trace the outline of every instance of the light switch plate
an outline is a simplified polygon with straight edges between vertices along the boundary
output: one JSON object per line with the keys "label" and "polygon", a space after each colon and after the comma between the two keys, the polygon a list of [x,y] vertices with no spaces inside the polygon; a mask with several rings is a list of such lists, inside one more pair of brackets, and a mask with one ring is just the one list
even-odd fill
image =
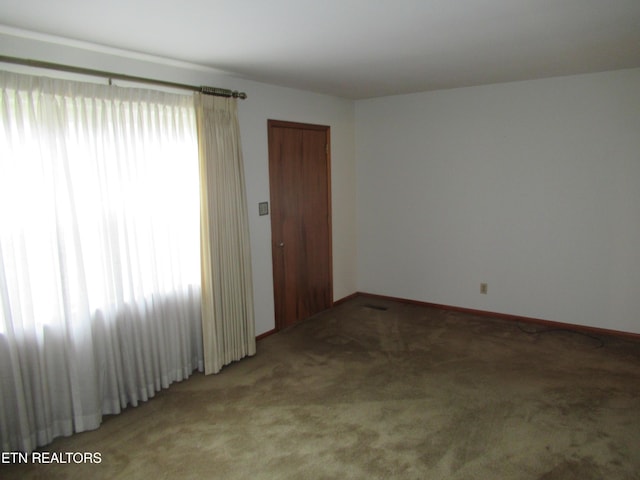
{"label": "light switch plate", "polygon": [[269,211],[269,209],[268,202],[261,202],[258,204],[259,208],[259,215],[261,216],[268,215]]}

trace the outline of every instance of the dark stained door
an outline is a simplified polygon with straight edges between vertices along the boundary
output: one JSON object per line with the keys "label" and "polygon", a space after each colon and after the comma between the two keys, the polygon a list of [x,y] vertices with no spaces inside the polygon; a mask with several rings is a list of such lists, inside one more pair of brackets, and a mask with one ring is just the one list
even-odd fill
{"label": "dark stained door", "polygon": [[329,141],[330,137],[329,127],[270,120],[268,126],[270,194],[271,208],[272,252],[276,329],[285,328],[332,306],[331,230]]}

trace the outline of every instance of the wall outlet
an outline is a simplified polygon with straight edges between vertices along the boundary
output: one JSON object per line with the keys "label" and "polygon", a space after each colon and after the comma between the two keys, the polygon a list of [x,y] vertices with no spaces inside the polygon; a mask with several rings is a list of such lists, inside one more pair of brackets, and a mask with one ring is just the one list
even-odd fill
{"label": "wall outlet", "polygon": [[481,283],[480,286],[480,293],[483,294],[487,294],[488,292],[488,284],[486,283]]}

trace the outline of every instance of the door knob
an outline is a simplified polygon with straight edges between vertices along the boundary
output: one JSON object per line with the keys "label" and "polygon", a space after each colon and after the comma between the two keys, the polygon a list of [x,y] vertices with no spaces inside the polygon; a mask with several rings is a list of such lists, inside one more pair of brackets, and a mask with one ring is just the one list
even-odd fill
{"label": "door knob", "polygon": [[285,247],[284,246],[284,242],[280,242],[278,246],[281,248]]}

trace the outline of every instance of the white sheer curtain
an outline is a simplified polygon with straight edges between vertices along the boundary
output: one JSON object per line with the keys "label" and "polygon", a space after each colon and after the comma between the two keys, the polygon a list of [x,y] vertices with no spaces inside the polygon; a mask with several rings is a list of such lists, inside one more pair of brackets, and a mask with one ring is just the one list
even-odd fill
{"label": "white sheer curtain", "polygon": [[0,72],[0,371],[0,439],[2,451],[30,451],[58,436],[98,427],[103,416],[152,397],[157,391],[203,367],[200,290],[198,151],[193,97],[150,91],[79,83]]}

